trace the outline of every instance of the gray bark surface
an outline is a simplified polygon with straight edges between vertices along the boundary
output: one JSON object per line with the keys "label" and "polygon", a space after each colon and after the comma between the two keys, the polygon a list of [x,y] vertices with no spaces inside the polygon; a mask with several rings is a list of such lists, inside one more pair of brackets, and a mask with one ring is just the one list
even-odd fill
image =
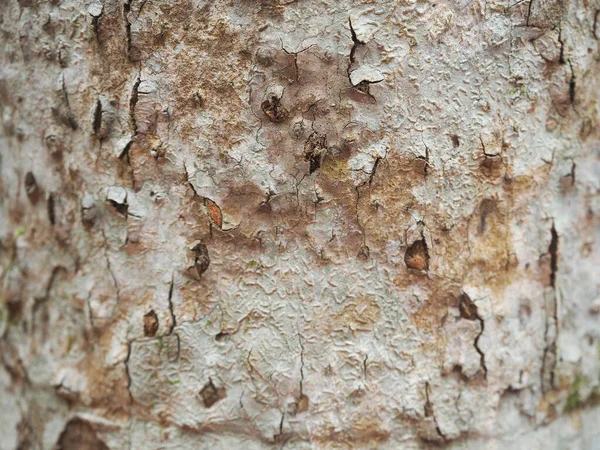
{"label": "gray bark surface", "polygon": [[222,0],[0,0],[0,449],[76,449],[309,448],[406,449],[447,448],[600,449],[600,108],[600,3],[596,0],[278,1]]}

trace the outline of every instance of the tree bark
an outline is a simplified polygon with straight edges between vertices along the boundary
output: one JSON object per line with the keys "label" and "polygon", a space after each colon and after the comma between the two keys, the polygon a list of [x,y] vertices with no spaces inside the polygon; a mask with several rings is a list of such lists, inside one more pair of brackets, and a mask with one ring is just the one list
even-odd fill
{"label": "tree bark", "polygon": [[1,0],[0,257],[1,261],[0,344],[0,449],[325,448],[598,448],[600,349],[600,50],[600,2],[592,0],[283,1],[217,0]]}

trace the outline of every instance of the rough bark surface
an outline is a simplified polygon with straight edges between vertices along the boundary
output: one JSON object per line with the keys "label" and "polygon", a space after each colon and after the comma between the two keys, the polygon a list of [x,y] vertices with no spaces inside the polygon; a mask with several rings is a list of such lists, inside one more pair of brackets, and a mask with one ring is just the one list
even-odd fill
{"label": "rough bark surface", "polygon": [[599,448],[600,300],[600,3],[594,0],[280,1],[220,0],[0,0],[0,234],[1,284],[0,329],[0,449],[329,448]]}

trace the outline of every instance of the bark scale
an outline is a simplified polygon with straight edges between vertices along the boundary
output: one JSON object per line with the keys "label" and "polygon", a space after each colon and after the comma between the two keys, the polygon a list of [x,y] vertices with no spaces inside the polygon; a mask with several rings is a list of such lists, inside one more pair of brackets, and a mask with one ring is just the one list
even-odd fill
{"label": "bark scale", "polygon": [[312,2],[308,1],[3,0],[0,21],[2,41],[0,77],[0,258],[1,262],[0,345],[0,449],[347,448],[594,448],[598,445],[600,350],[600,113],[599,3],[593,0]]}

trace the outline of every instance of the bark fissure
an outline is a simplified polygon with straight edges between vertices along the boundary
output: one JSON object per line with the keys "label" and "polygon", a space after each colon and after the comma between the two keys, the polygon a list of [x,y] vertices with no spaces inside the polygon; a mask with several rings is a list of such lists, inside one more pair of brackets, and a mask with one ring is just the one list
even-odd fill
{"label": "bark fissure", "polygon": [[295,52],[287,50],[283,45],[283,43],[282,42],[281,48],[286,54],[291,55],[294,57],[295,79],[295,80],[298,84],[299,80],[299,70],[298,63],[297,59],[299,54],[309,49],[314,46],[313,45],[309,45],[309,46],[301,50]]}
{"label": "bark fissure", "polygon": [[167,334],[169,335],[173,334],[173,331],[177,324],[176,316],[174,310],[172,298],[174,287],[174,273],[173,271],[171,278],[168,295],[168,303],[171,320],[171,323]]}
{"label": "bark fissure", "polygon": [[54,193],[50,192],[48,195],[47,204],[48,219],[51,226],[53,226],[56,224],[56,220],[55,201]]}
{"label": "bark fissure", "polygon": [[480,346],[479,341],[483,333],[485,328],[484,321],[479,315],[478,318],[481,329],[474,341],[474,346],[477,352],[480,356],[480,366],[483,372],[484,379],[488,378],[487,377],[487,367],[485,361],[485,355]]}
{"label": "bark fissure", "polygon": [[528,27],[530,24],[530,19],[532,8],[533,0],[530,0],[528,6],[526,20],[526,26]]}
{"label": "bark fissure", "polygon": [[483,318],[479,312],[477,306],[470,298],[467,294],[463,293],[460,298],[459,307],[461,318],[468,320],[477,320],[480,325],[480,330],[474,340],[473,346],[480,357],[480,368],[483,374],[483,378],[487,379],[487,367],[485,361],[485,355],[479,344],[480,339],[485,330],[485,323]]}
{"label": "bark fissure", "polygon": [[137,123],[135,115],[135,109],[137,105],[139,98],[139,87],[141,83],[141,71],[139,71],[134,82],[131,93],[129,103],[129,115],[131,127],[135,138],[137,135],[138,130]]}
{"label": "bark fissure", "polygon": [[92,15],[92,25],[94,37],[97,43],[99,40],[99,21],[102,15],[102,11],[98,16]]}
{"label": "bark fissure", "polygon": [[131,357],[132,345],[135,341],[135,339],[129,341],[128,344],[126,357],[124,361],[125,370],[126,376],[126,385],[128,393],[130,406],[130,421],[134,420],[133,419],[133,413],[131,409],[134,403],[133,396],[131,390],[132,379],[129,366],[130,359]]}
{"label": "bark fissure", "polygon": [[123,5],[123,14],[125,23],[126,41],[126,50],[127,58],[131,60],[132,39],[131,30],[131,23],[128,16],[131,10],[131,0],[126,0]]}
{"label": "bark fissure", "polygon": [[348,21],[351,34],[352,43],[353,43],[349,56],[349,63],[347,69],[347,74],[350,81],[350,74],[352,65],[355,63],[355,53],[357,49],[360,45],[364,45],[365,44],[358,39],[356,33],[353,27],[351,18],[349,18]]}
{"label": "bark fissure", "polygon": [[431,417],[434,423],[436,431],[438,435],[442,440],[446,439],[445,435],[442,432],[437,421],[435,413],[434,406],[430,399],[430,391],[431,387],[428,381],[425,384],[425,388],[426,402],[424,407],[424,411],[425,417]]}
{"label": "bark fissure", "polygon": [[[594,1],[527,0],[483,1],[480,8],[462,7],[451,0],[424,2],[300,2],[293,0],[253,2],[52,1],[12,0],[0,13],[5,46],[0,46],[0,395],[8,406],[0,431],[10,445],[28,432],[52,438],[52,429],[78,415],[113,446],[144,448],[158,440],[178,448],[301,447],[414,448],[455,445],[531,448],[530,431],[556,419],[566,440],[586,433],[587,426],[572,431],[566,412],[600,414],[579,408],[597,384],[600,367],[594,321],[600,314],[598,272],[597,107],[600,100],[598,54],[600,6]],[[57,446],[53,440],[29,438],[42,450]],[[490,429],[490,417],[508,426]]]}
{"label": "bark fissure", "polygon": [[565,59],[565,50],[564,52],[565,43],[563,39],[562,32],[562,22],[559,22],[559,31],[558,40],[560,45],[559,58],[559,63],[561,64],[565,64],[566,60]]}
{"label": "bark fissure", "polygon": [[102,104],[100,99],[98,99],[96,103],[96,107],[94,112],[93,125],[93,131],[95,135],[101,139],[100,133],[102,122]]}
{"label": "bark fissure", "polygon": [[423,171],[423,175],[427,176],[429,172],[429,167],[430,161],[429,163],[430,155],[430,150],[428,146],[423,143],[425,148],[425,156],[418,156],[417,159],[421,160],[424,162]]}
{"label": "bark fissure", "polygon": [[569,58],[568,62],[570,69],[571,75],[569,81],[569,95],[570,103],[573,104],[575,103],[576,95],[576,78],[571,60]]}
{"label": "bark fissure", "polygon": [[301,399],[304,394],[303,394],[304,372],[304,346],[301,338],[299,335],[299,344],[301,349],[300,356],[301,365],[300,366],[300,375],[299,386],[300,395]]}
{"label": "bark fissure", "polygon": [[77,130],[79,126],[72,109],[70,103],[65,81],[64,74],[62,76],[62,87],[63,101],[67,111],[66,114],[66,123],[73,131]]}
{"label": "bark fissure", "polygon": [[380,83],[382,80],[377,81],[363,80],[355,84],[352,81],[351,75],[353,67],[356,61],[356,52],[360,45],[365,45],[365,43],[359,40],[353,27],[351,18],[349,18],[348,21],[351,34],[351,38],[353,43],[349,56],[349,61],[347,67],[347,74],[348,80],[353,88],[368,95],[372,99],[376,102],[376,99],[370,94],[369,87],[370,85]]}
{"label": "bark fissure", "polygon": [[544,334],[545,347],[544,348],[542,358],[541,377],[542,391],[547,392],[555,387],[555,382],[557,342],[559,330],[558,313],[558,299],[556,287],[556,279],[558,271],[558,263],[559,237],[553,220],[551,231],[551,240],[548,248],[548,252],[550,259],[550,278],[549,282],[552,292],[547,298],[546,305],[546,324]]}
{"label": "bark fissure", "polygon": [[376,157],[375,161],[370,174],[369,173],[369,177],[368,184],[371,185],[373,181],[375,175],[379,164],[382,159],[381,157]]}
{"label": "bark fissure", "polygon": [[553,222],[551,229],[551,239],[548,250],[550,257],[550,267],[551,271],[550,276],[550,284],[553,289],[557,288],[556,287],[556,278],[558,267],[558,253],[559,237]]}
{"label": "bark fissure", "polygon": [[500,157],[501,155],[501,153],[500,152],[496,153],[487,153],[485,144],[481,137],[479,137],[480,142],[482,150],[484,157],[489,158]]}

